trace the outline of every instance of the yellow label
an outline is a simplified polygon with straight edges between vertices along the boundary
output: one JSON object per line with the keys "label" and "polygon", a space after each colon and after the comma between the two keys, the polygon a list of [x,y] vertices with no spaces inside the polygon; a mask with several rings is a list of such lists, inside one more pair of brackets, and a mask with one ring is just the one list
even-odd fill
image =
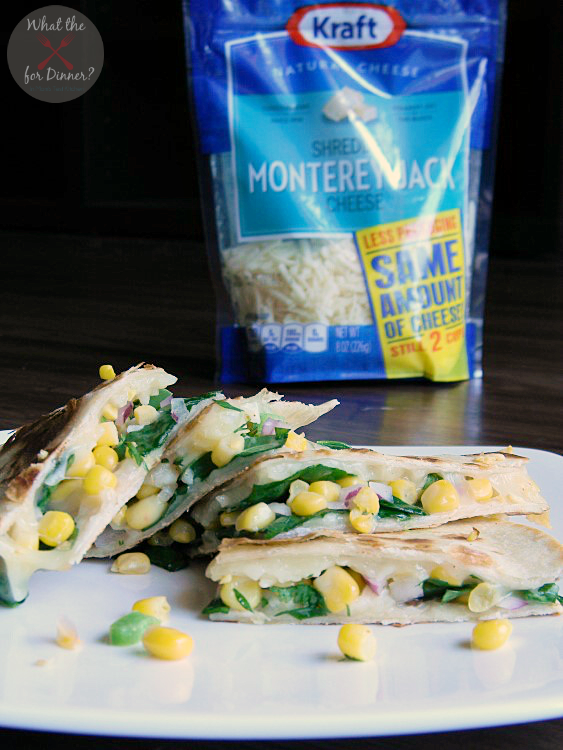
{"label": "yellow label", "polygon": [[356,239],[378,332],[388,378],[425,376],[437,381],[454,381],[469,378],[465,341],[465,261],[460,210],[454,209],[426,217],[420,217],[375,226],[356,232]]}

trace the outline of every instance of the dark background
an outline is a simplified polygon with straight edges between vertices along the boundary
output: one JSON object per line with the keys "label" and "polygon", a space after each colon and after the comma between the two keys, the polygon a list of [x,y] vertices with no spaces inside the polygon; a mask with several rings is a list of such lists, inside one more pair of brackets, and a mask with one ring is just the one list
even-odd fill
{"label": "dark background", "polygon": [[[0,191],[0,225],[3,229],[107,236],[203,239],[195,159],[186,83],[181,0],[86,0],[65,2],[85,14],[97,25],[105,44],[105,64],[98,82],[85,96],[59,106],[38,102],[24,93],[8,75],[4,89],[4,177]],[[508,20],[491,247],[491,254],[539,260],[560,253],[562,186],[562,113],[563,63],[561,32],[562,3],[557,0],[508,0]],[[5,5],[2,22],[5,45],[15,24],[41,3],[17,2]]]}

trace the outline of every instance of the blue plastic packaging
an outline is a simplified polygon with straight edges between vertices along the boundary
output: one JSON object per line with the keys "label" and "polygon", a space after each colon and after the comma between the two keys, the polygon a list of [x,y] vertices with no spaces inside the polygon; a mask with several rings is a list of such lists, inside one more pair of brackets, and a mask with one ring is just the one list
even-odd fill
{"label": "blue plastic packaging", "polygon": [[449,382],[481,375],[482,325],[494,159],[494,137],[503,46],[505,4],[491,0],[404,0],[391,6],[365,2],[319,2],[309,5],[288,0],[192,0],[184,5],[189,73],[197,127],[207,239],[218,296],[219,378],[224,382],[271,382],[418,377]]}

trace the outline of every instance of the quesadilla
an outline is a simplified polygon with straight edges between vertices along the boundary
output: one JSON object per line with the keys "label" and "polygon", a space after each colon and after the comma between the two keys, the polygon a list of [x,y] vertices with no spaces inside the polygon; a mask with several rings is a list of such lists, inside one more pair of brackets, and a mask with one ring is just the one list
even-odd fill
{"label": "quesadilla", "polygon": [[470,522],[455,522],[431,529],[369,535],[336,534],[329,538],[319,534],[288,541],[224,540],[217,557],[208,565],[207,576],[219,584],[217,597],[204,611],[211,619],[255,623],[360,623],[405,624],[441,621],[450,622],[561,613],[563,600],[556,583],[563,570],[563,547],[549,535],[534,528],[510,522],[477,519]]}
{"label": "quesadilla", "polygon": [[26,599],[28,579],[38,569],[64,569],[81,560],[95,539],[142,484],[147,473],[160,459],[166,443],[184,423],[206,405],[216,393],[192,399],[174,399],[167,387],[176,381],[175,377],[152,365],[135,367],[99,385],[94,390],[15,432],[0,451],[0,601],[11,606]]}
{"label": "quesadilla", "polygon": [[238,537],[281,540],[317,532],[373,533],[432,527],[460,519],[497,514],[543,514],[549,507],[526,470],[527,459],[510,453],[487,453],[465,456],[418,457],[385,455],[372,450],[344,448],[334,449],[311,443],[306,451],[296,454],[285,453],[260,458],[210,494],[194,507],[191,515],[204,529],[200,550],[204,553],[213,552],[223,538]]}
{"label": "quesadilla", "polygon": [[95,542],[87,556],[106,557],[133,547],[149,536],[159,546],[171,546],[174,541],[173,536],[160,532],[182,516],[198,499],[206,495],[214,488],[245,469],[259,455],[274,455],[282,449],[289,457],[307,449],[312,445],[304,436],[295,434],[294,430],[309,424],[336,406],[339,402],[334,400],[318,405],[309,405],[293,401],[284,401],[281,396],[264,389],[254,396],[226,399],[222,396],[212,401],[181,429],[167,447],[161,463],[149,473],[136,498],[131,500],[122,519],[116,520]]}

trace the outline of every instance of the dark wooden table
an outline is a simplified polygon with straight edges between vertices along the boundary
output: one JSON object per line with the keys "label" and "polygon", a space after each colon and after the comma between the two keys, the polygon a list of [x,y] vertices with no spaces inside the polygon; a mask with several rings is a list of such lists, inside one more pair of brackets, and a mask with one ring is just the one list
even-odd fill
{"label": "dark wooden table", "polygon": [[[117,371],[142,360],[159,364],[178,376],[177,396],[207,391],[214,382],[214,298],[202,246],[185,241],[131,240],[52,235],[2,234],[3,284],[0,306],[0,429],[14,427],[56,407],[95,385],[99,363],[112,362]],[[490,264],[485,333],[485,378],[448,386],[418,382],[319,383],[278,387],[285,395],[311,401],[337,396],[342,406],[307,430],[310,438],[335,438],[358,444],[397,445],[519,445],[563,453],[563,264],[559,261],[496,260]],[[407,737],[298,743],[310,748],[470,749],[554,748],[563,746],[562,719],[512,727]],[[56,745],[60,748],[169,748],[192,745],[202,748],[216,747],[218,743],[96,738],[0,730],[1,747]],[[227,387],[228,395],[256,391],[249,385]],[[256,748],[265,743],[219,743],[234,748]],[[273,742],[268,748],[295,747],[296,743]]]}

